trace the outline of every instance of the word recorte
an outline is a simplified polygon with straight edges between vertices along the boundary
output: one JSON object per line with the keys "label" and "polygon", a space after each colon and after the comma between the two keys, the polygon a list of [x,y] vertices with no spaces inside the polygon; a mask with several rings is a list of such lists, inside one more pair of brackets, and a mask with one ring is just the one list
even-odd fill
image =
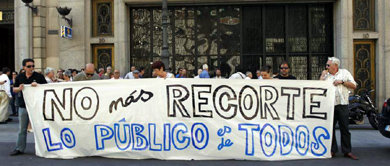
{"label": "word recorte", "polygon": [[[167,85],[166,89],[167,93],[167,103],[168,107],[167,112],[168,117],[180,117],[191,118],[190,111],[191,109],[193,114],[192,117],[214,118],[215,114],[224,119],[233,119],[238,113],[247,120],[251,120],[260,115],[260,119],[264,119],[281,120],[278,110],[274,106],[278,101],[282,99],[287,101],[286,108],[280,109],[287,112],[286,119],[293,121],[298,111],[303,119],[310,118],[325,120],[328,118],[327,112],[319,112],[320,108],[325,105],[322,101],[326,98],[328,92],[326,88],[305,87],[301,89],[297,87],[282,87],[278,89],[273,86],[268,85],[260,86],[256,88],[248,85],[244,86],[238,91],[227,85],[222,85],[215,87],[206,84],[198,85],[193,84],[190,89],[182,85]],[[296,105],[302,105],[301,110],[296,110]],[[304,103],[297,103],[298,98]]]}

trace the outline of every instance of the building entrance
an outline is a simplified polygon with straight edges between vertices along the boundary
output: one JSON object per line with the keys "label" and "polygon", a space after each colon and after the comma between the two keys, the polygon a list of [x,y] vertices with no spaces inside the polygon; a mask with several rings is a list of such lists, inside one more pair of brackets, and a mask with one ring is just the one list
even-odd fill
{"label": "building entrance", "polygon": [[[298,79],[318,79],[325,66],[328,57],[333,56],[332,4],[274,4],[252,5],[206,6],[177,6],[169,8],[170,15],[168,28],[170,61],[169,67],[175,72],[178,68],[187,68],[190,77],[196,74],[196,70],[201,68],[202,64],[208,64],[210,73],[217,68],[221,69],[223,76],[228,77],[238,69],[254,72],[264,65],[271,65],[274,72],[278,72],[280,63],[285,60],[290,63],[291,71]],[[149,7],[131,7],[130,12],[131,51],[130,64],[136,66],[145,66],[150,71],[150,62],[161,59],[162,36],[161,15],[161,9]]]}
{"label": "building entrance", "polygon": [[13,71],[15,68],[15,61],[14,48],[15,50],[14,43],[14,25],[12,24],[0,24],[0,60],[0,67],[7,67],[11,69]]}

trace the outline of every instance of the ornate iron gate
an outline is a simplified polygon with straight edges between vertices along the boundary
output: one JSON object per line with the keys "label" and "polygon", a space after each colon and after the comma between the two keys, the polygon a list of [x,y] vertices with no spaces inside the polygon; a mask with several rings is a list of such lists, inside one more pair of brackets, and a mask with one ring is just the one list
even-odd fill
{"label": "ornate iron gate", "polygon": [[[178,68],[186,68],[192,76],[203,63],[209,64],[211,73],[217,68],[221,69],[224,76],[230,76],[238,67],[254,72],[262,66],[267,64],[272,66],[275,71],[279,71],[278,66],[281,61],[288,60],[292,69],[291,73],[299,79],[318,79],[325,66],[328,57],[333,56],[332,21],[332,4],[296,4],[270,5],[260,5],[198,6],[174,7],[169,8],[170,14],[169,36],[170,66],[174,72]],[[160,59],[162,38],[161,17],[161,9],[149,7],[131,7],[130,11],[131,51],[130,61],[131,65],[146,67],[146,73],[150,73],[150,62]]]}

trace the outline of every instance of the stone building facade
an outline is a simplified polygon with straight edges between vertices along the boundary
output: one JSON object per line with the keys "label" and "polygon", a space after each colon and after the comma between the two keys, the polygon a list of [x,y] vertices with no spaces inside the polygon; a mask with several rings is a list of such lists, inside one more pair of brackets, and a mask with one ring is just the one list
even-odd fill
{"label": "stone building facade", "polygon": [[[302,79],[317,79],[320,73],[324,69],[327,57],[335,56],[341,59],[342,67],[352,72],[359,85],[358,93],[368,89],[376,89],[375,97],[378,104],[390,95],[390,64],[390,46],[390,21],[390,1],[385,0],[224,0],[169,0],[170,20],[169,18],[170,67],[174,70],[183,66],[193,73],[204,63],[210,64],[212,70],[219,68],[223,69],[224,74],[228,75],[240,66],[246,70],[254,71],[264,65],[270,65],[277,69],[278,63],[287,59],[291,64],[293,74]],[[124,74],[129,71],[131,65],[146,67],[149,74],[150,62],[160,59],[161,53],[161,0],[34,0],[32,4],[38,8],[38,12],[34,13],[22,2],[18,0],[14,2],[15,19],[14,23],[15,37],[15,70],[20,68],[22,59],[30,57],[35,59],[38,71],[48,67],[67,69],[72,68],[81,69],[87,62],[92,62],[101,67],[110,65],[119,70]],[[57,6],[73,8],[67,17],[72,19],[72,39],[60,38],[60,26],[69,24],[57,13]]]}

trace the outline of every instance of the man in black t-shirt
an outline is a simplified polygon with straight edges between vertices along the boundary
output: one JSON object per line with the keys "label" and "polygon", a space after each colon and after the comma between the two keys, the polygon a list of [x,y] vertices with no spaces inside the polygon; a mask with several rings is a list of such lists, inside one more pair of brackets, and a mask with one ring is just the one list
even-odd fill
{"label": "man in black t-shirt", "polygon": [[24,59],[22,63],[23,65],[23,69],[26,71],[23,73],[21,73],[16,77],[13,90],[16,93],[21,92],[21,94],[18,99],[19,101],[19,111],[18,109],[19,115],[19,129],[16,147],[14,151],[9,154],[12,156],[22,154],[23,154],[26,147],[26,143],[27,129],[29,121],[29,119],[24,100],[22,91],[24,88],[24,84],[31,84],[32,87],[35,87],[39,84],[45,84],[47,83],[45,77],[41,74],[34,72],[34,61],[35,60],[27,58],[29,59]]}
{"label": "man in black t-shirt", "polygon": [[296,77],[295,77],[291,75],[289,75],[289,72],[290,70],[288,62],[285,61],[283,62],[279,65],[280,73],[276,76],[273,78],[282,79],[289,79],[296,80]]}

